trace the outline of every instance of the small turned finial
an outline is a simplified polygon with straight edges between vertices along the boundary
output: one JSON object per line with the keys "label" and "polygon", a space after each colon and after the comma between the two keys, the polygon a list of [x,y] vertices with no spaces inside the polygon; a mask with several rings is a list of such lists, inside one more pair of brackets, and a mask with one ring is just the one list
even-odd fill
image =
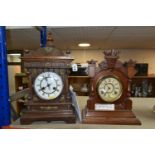
{"label": "small turned finial", "polygon": [[130,79],[134,77],[137,72],[136,67],[135,69],[136,61],[134,61],[130,59],[126,64],[127,64],[127,68],[128,76]]}
{"label": "small turned finial", "polygon": [[94,77],[94,76],[96,73],[96,63],[97,61],[92,59],[89,61],[87,61],[88,65],[88,76],[93,77]]}
{"label": "small turned finial", "polygon": [[127,62],[127,66],[135,66],[136,65],[136,61],[135,61],[131,59]]}
{"label": "small turned finial", "polygon": [[47,35],[47,46],[53,46],[54,38],[53,40],[52,33],[50,31]]}

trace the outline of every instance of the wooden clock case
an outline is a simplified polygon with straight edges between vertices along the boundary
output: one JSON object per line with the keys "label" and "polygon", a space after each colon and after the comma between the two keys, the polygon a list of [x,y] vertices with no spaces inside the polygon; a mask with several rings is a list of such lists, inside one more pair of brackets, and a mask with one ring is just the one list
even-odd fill
{"label": "wooden clock case", "polygon": [[[130,81],[129,77],[131,77],[132,76],[128,75],[127,68],[122,65],[124,64],[120,61],[117,61],[118,57],[117,53],[116,51],[116,56],[109,55],[113,53],[112,51],[104,53],[105,55],[105,61],[101,62],[98,69],[94,74],[94,75],[91,80],[91,87],[89,99],[87,100],[87,104],[85,108],[82,113],[83,115],[83,123],[90,124],[110,124],[131,125],[139,125],[141,124],[132,111],[132,101],[133,100],[129,99],[130,95],[129,88]],[[113,102],[109,103],[100,98],[100,97],[97,92],[97,87],[100,80],[101,79],[105,77],[115,77],[121,82],[123,91],[120,97],[120,98]],[[115,109],[113,110],[105,110],[101,111],[95,110],[95,104],[98,104],[114,104]],[[93,60],[89,62],[90,65],[95,64]],[[108,56],[106,56],[107,53]]]}
{"label": "wooden clock case", "polygon": [[[30,91],[29,95],[28,100],[25,105],[26,105],[27,109],[23,112],[20,120],[21,124],[30,124],[35,121],[64,121],[67,123],[75,123],[76,121],[75,109],[72,105],[71,101],[71,97],[69,89],[68,76],[68,72],[70,64],[71,63],[73,59],[69,57],[64,55],[64,53],[53,46],[52,39],[49,37],[47,41],[47,46],[43,48],[39,48],[38,50],[34,51],[27,51],[25,52],[23,57],[22,58],[23,63],[24,61],[24,66],[26,74],[28,75],[29,81],[29,87]],[[62,93],[56,99],[48,100],[44,100],[38,97],[35,92],[34,89],[34,81],[37,76],[44,72],[53,72],[57,74],[62,78],[63,84],[64,84]]]}

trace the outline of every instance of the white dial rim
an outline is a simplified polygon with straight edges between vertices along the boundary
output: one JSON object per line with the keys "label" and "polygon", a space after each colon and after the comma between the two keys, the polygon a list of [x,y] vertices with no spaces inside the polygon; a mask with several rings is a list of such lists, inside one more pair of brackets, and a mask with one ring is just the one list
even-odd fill
{"label": "white dial rim", "polygon": [[[35,92],[39,98],[43,99],[44,100],[51,100],[56,99],[59,95],[60,97],[60,95],[63,90],[63,83],[62,79],[57,73],[53,72],[44,72],[40,74],[35,78],[34,84],[34,88]],[[47,79],[47,83],[46,85],[46,81]],[[48,83],[49,81],[49,85],[48,87]],[[47,77],[48,76],[50,77]]]}

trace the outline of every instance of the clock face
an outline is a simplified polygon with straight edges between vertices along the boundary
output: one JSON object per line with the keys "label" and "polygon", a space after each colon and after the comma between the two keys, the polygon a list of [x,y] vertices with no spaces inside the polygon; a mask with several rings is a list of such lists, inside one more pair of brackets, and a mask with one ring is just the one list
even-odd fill
{"label": "clock face", "polygon": [[34,82],[34,89],[38,97],[40,97],[42,99],[47,100],[51,100],[57,98],[61,93],[63,89],[63,83],[61,77],[57,74],[53,72],[44,72],[42,73],[36,77],[35,81]]}
{"label": "clock face", "polygon": [[107,102],[113,102],[119,99],[122,94],[122,85],[120,81],[116,78],[111,76],[112,77],[105,77],[101,79],[98,83],[98,85],[97,90],[100,97],[102,99]]}

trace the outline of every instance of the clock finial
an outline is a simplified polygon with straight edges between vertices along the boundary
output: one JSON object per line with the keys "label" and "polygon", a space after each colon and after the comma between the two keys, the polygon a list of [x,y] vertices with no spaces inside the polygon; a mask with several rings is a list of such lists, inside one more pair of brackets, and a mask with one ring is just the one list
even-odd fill
{"label": "clock finial", "polygon": [[54,43],[54,40],[52,36],[52,33],[50,31],[47,35],[47,46],[54,46],[53,41]]}
{"label": "clock finial", "polygon": [[108,68],[114,68],[117,60],[119,57],[119,53],[121,53],[117,50],[113,49],[111,50],[107,50],[103,52],[106,60],[107,62]]}
{"label": "clock finial", "polygon": [[137,72],[136,67],[135,69],[136,64],[136,61],[135,61],[131,59],[127,62],[127,64],[128,76],[130,79],[134,77]]}

